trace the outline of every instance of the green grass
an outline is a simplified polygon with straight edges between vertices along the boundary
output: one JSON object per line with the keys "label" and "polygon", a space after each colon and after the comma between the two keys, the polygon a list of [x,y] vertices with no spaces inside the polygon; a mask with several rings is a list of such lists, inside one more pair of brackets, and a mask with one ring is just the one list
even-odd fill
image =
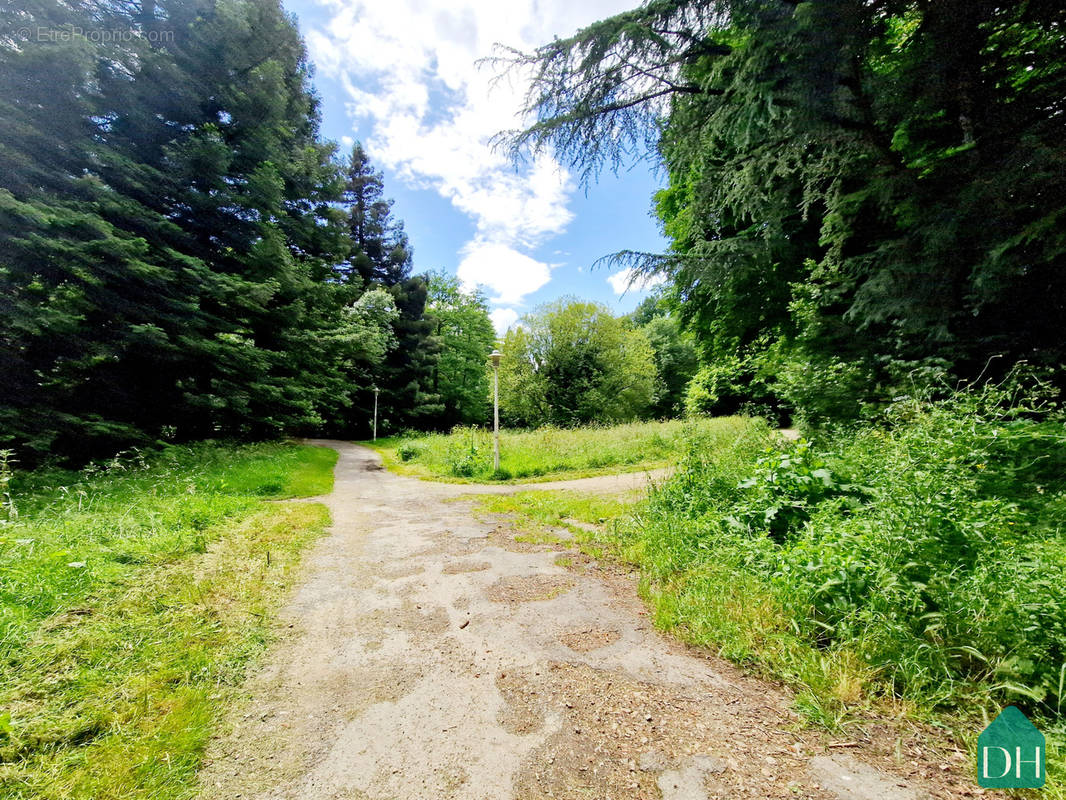
{"label": "green grass", "polygon": [[605,552],[596,546],[596,538],[589,533],[587,525],[612,525],[636,504],[642,496],[642,492],[635,491],[607,494],[596,494],[566,490],[517,492],[510,495],[474,495],[481,509],[491,513],[517,513],[523,517],[523,532],[518,540],[534,543],[554,543],[560,541],[552,532],[562,527],[568,529],[589,553],[600,557]]}
{"label": "green grass", "polygon": [[136,453],[84,472],[44,471],[14,477],[10,497],[18,514],[0,527],[0,796],[14,800],[164,798],[187,798],[196,794],[195,776],[206,744],[232,692],[269,639],[271,617],[292,581],[301,550],[326,529],[329,514],[321,504],[264,501],[329,492],[335,451],[282,444],[231,446],[207,444],[173,448],[145,458]]}
{"label": "green grass", "polygon": [[936,404],[905,403],[879,422],[824,435],[820,442],[785,443],[754,422],[738,437],[708,437],[695,432],[676,471],[640,501],[567,492],[531,492],[481,499],[487,510],[520,512],[531,531],[547,530],[573,519],[599,524],[595,531],[571,525],[583,550],[636,565],[641,573],[640,589],[657,626],[692,644],[712,650],[762,676],[784,681],[796,691],[796,707],[813,723],[838,731],[869,717],[909,719],[939,728],[973,754],[979,730],[1006,704],[1020,705],[1048,737],[1048,787],[1040,794],[1017,790],[1012,796],[1066,798],[1066,696],[1066,429],[1061,418],[1035,422],[1025,409],[1015,411],[989,389],[990,397],[964,396]]}
{"label": "green grass", "polygon": [[493,471],[493,441],[491,431],[475,428],[457,428],[451,433],[388,438],[366,443],[381,454],[386,467],[398,472],[428,479],[454,481],[510,481],[564,477],[574,478],[613,472],[660,468],[672,464],[679,458],[689,437],[695,433],[716,437],[736,437],[748,426],[748,420],[737,417],[707,420],[650,422],[568,429],[548,427],[530,431],[501,431],[501,470]]}

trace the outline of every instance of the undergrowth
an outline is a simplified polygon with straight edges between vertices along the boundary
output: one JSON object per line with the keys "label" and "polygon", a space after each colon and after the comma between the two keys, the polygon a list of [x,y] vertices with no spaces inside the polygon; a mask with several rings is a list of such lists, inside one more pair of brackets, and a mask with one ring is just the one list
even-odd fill
{"label": "undergrowth", "polygon": [[929,721],[946,714],[975,721],[959,736],[972,745],[982,721],[1012,703],[1031,715],[1050,737],[1052,784],[1062,775],[1064,683],[1066,676],[1066,428],[1062,417],[1040,397],[1030,401],[1006,384],[957,394],[941,402],[900,401],[875,423],[825,433],[816,441],[782,445],[755,430],[712,447],[696,436],[678,470],[625,522],[607,531],[614,547],[643,568],[645,591],[662,626],[737,661],[756,664],[798,688],[798,705],[812,718],[832,726],[866,703],[894,705]]}
{"label": "undergrowth", "polygon": [[288,586],[301,549],[323,531],[329,516],[322,505],[269,503],[264,500],[327,493],[332,485],[333,450],[280,444],[229,446],[205,444],[173,448],[148,456],[135,451],[79,472],[52,470],[9,476],[0,533],[0,797],[15,798],[191,798],[203,750],[228,696],[268,638],[270,615]]}
{"label": "undergrowth", "polygon": [[[794,688],[798,708],[814,722],[834,729],[867,713],[901,715],[943,727],[973,751],[979,730],[1007,704],[1022,707],[1049,739],[1049,780],[1042,796],[1063,799],[1066,762],[1066,421],[1045,398],[1006,385],[959,392],[940,402],[899,401],[878,420],[787,444],[756,421],[726,438],[693,433],[677,471],[650,489],[647,499],[610,515],[597,532],[578,534],[584,545],[639,566],[642,591],[660,627]],[[519,510],[540,526],[593,515],[591,499],[560,492],[484,500],[496,510]]]}

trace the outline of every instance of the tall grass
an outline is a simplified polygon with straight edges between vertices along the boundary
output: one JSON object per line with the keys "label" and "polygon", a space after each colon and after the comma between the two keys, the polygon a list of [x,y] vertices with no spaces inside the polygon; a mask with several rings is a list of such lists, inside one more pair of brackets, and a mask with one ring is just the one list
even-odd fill
{"label": "tall grass", "polygon": [[642,422],[611,426],[593,426],[569,429],[549,427],[528,431],[501,431],[501,459],[499,472],[493,471],[493,439],[491,431],[475,427],[457,428],[449,434],[436,434],[382,439],[373,445],[383,456],[387,466],[402,472],[429,478],[452,480],[501,481],[560,475],[588,475],[608,471],[658,468],[674,463],[684,450],[686,441],[695,433],[710,436],[734,436],[749,424],[745,419],[735,417],[689,421]]}
{"label": "tall grass", "polygon": [[301,548],[323,531],[329,516],[322,505],[266,503],[267,499],[328,492],[334,451],[280,444],[228,446],[205,444],[171,449],[149,457],[135,452],[80,472],[42,471],[12,477],[10,502],[19,512],[0,527],[0,796],[7,798],[179,798],[192,796],[200,757],[222,704],[268,636],[270,615],[289,582]]}
{"label": "tall grass", "polygon": [[697,435],[677,471],[627,518],[602,534],[614,549],[643,568],[644,590],[662,627],[785,680],[798,689],[798,705],[814,718],[832,726],[856,709],[887,704],[919,716],[969,719],[957,733],[968,742],[1006,704],[1022,706],[1050,736],[1054,796],[1062,797],[1066,656],[1066,420],[1020,400],[1012,389],[988,387],[935,403],[899,402],[879,422],[823,434],[818,441],[784,444],[752,426],[746,436],[711,443]]}

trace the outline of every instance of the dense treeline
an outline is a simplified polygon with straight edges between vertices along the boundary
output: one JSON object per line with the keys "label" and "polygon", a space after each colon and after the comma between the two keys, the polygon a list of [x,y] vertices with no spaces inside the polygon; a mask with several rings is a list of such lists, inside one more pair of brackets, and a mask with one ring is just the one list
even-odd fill
{"label": "dense treeline", "polygon": [[[1066,308],[1064,213],[1066,142],[1066,12],[1055,3],[786,2],[782,0],[657,0],[515,59],[536,69],[529,105],[540,117],[515,143],[554,146],[589,176],[641,144],[652,143],[670,175],[656,207],[673,245],[669,254],[621,254],[636,268],[669,274],[672,290],[623,321],[595,305],[564,303],[528,316],[504,343],[504,416],[513,424],[563,424],[752,409],[777,418],[848,419],[922,381],[999,376],[1021,359],[1058,371],[1063,354],[1057,323]],[[46,453],[88,456],[142,441],[323,431],[364,433],[378,388],[383,429],[444,428],[485,419],[488,384],[480,353],[493,345],[486,303],[443,276],[414,276],[411,246],[362,147],[343,155],[318,136],[318,110],[302,41],[276,0],[171,0],[142,7],[102,0],[68,7],[33,1],[3,11],[0,62],[0,446],[16,446],[24,463]]]}
{"label": "dense treeline", "polygon": [[794,410],[818,419],[854,417],[866,402],[881,402],[917,376],[1000,377],[1019,359],[1058,370],[1065,353],[1058,327],[1066,309],[1066,5],[1038,0],[1018,3],[833,0],[656,0],[513,59],[536,70],[529,103],[539,122],[512,138],[515,146],[553,146],[590,178],[604,164],[616,165],[645,144],[657,149],[669,174],[669,186],[657,197],[657,209],[674,247],[669,255],[621,253],[622,260],[646,271],[665,271],[673,280],[682,311],[699,343],[702,368],[690,392],[691,409],[721,413],[749,401],[772,413]]}
{"label": "dense treeline", "polygon": [[444,407],[434,383],[441,345],[427,311],[428,279],[412,275],[411,249],[383,194],[382,181],[358,144],[347,158],[318,136],[318,106],[309,84],[309,64],[295,25],[275,0],[170,0],[141,6],[105,1],[62,5],[30,1],[2,11],[0,46],[0,446],[16,446],[23,464],[50,453],[82,458],[141,442],[223,436],[256,437],[324,429],[365,433],[374,384],[380,388],[386,426],[428,425]]}

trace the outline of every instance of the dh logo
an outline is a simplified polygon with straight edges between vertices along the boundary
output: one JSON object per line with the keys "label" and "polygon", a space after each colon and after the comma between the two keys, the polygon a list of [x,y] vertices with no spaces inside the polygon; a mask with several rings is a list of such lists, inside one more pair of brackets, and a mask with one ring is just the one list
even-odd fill
{"label": "dh logo", "polygon": [[1045,763],[1046,747],[1044,735],[1013,705],[1003,710],[989,726],[980,734],[978,742],[978,785],[985,788],[1042,788],[1045,783]]}

